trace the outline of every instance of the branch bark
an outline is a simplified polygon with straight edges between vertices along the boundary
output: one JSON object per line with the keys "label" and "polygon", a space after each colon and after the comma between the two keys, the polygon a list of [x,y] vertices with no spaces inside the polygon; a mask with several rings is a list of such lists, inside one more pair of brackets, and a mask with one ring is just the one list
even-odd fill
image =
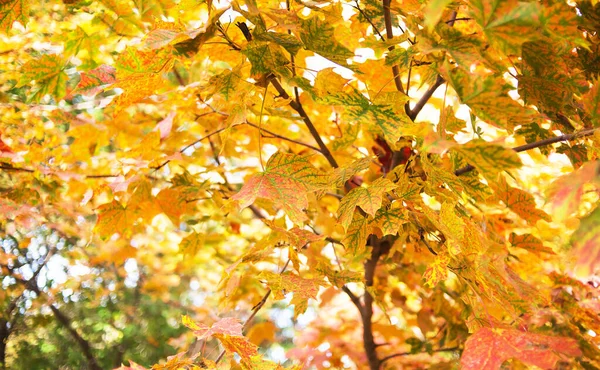
{"label": "branch bark", "polygon": [[368,288],[373,286],[375,273],[378,262],[381,256],[381,241],[373,235],[371,235],[372,252],[370,259],[365,262],[365,285],[364,302],[362,311],[363,333],[363,344],[368,361],[370,370],[378,370],[382,362],[378,357],[377,352],[377,345],[374,340],[372,325],[373,309],[373,304],[374,300],[372,296],[368,291]]}
{"label": "branch bark", "polygon": [[[561,135],[553,138],[546,139],[531,143],[523,145],[513,148],[513,150],[517,152],[521,152],[540,147],[560,142],[568,141],[576,139],[593,135],[599,128],[594,128],[570,134]],[[470,164],[455,171],[454,175],[459,176],[469,172],[476,168]]]}
{"label": "branch bark", "polygon": [[[383,0],[384,22],[385,22],[386,36],[388,40],[393,39],[393,34],[391,12],[390,6],[391,4],[391,0]],[[399,67],[395,64],[392,69],[394,81],[396,88],[399,92],[405,93],[401,80]],[[396,48],[392,45],[387,48],[391,52]]]}

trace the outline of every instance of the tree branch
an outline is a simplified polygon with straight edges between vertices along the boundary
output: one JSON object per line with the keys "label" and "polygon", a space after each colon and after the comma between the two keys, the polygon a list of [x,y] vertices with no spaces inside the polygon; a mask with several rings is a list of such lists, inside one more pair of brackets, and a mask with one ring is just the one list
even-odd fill
{"label": "tree branch", "polygon": [[[561,135],[556,137],[542,140],[523,145],[513,148],[513,150],[517,152],[521,152],[540,147],[547,145],[553,144],[559,142],[575,140],[576,139],[593,135],[599,128],[594,128],[570,134]],[[476,168],[470,164],[455,171],[454,175],[459,176],[469,172]]]}
{"label": "tree branch", "polygon": [[381,255],[381,249],[380,240],[372,234],[371,237],[372,250],[370,259],[365,264],[365,288],[363,308],[362,312],[363,332],[363,344],[369,364],[369,368],[372,370],[379,370],[381,362],[377,354],[377,346],[374,340],[372,325],[373,307],[374,300],[372,296],[368,291],[368,288],[374,286],[374,278],[377,264]]}
{"label": "tree branch", "polygon": [[344,291],[349,297],[358,310],[362,318],[363,312],[363,306],[358,297],[345,285],[342,287],[342,291]]}
{"label": "tree branch", "polygon": [[[387,39],[390,40],[393,38],[393,34],[391,12],[390,5],[392,0],[383,0],[383,4],[384,18]],[[392,68],[393,76],[395,85],[397,90],[402,93],[405,93],[401,80],[399,67],[395,64]],[[395,48],[392,44],[387,48],[391,53]]]}
{"label": "tree branch", "polygon": [[409,118],[414,121],[425,105],[431,97],[437,88],[441,86],[445,81],[442,76],[438,75],[434,84],[424,93],[416,104],[408,113]]}
{"label": "tree branch", "polygon": [[[320,148],[320,152],[324,155],[327,160],[332,167],[337,168],[338,165],[332,154],[324,143],[313,123],[301,104],[297,100],[292,100],[289,94],[285,90],[279,81],[274,75],[266,76],[267,81],[272,84],[283,99],[290,99],[289,105],[299,114],[302,119]],[[246,24],[242,22],[238,22],[237,25],[240,29],[248,41],[253,40],[248,30]]]}
{"label": "tree branch", "polygon": [[[309,130],[309,131],[317,143],[320,149],[320,151],[325,157],[330,165],[334,168],[339,167],[335,159],[321,138],[319,133],[312,122],[310,118],[304,109],[302,105],[294,100],[291,100],[289,104],[300,116]],[[273,78],[269,80],[283,99],[292,99],[289,95],[285,90],[277,79]]]}

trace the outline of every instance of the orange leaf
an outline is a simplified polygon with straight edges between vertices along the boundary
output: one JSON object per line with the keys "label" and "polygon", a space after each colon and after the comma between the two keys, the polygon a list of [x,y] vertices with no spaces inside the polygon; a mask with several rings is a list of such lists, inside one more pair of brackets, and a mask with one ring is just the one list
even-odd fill
{"label": "orange leaf", "polygon": [[216,334],[232,336],[242,336],[242,325],[238,319],[232,317],[220,319],[210,327],[203,324],[195,323],[188,315],[182,315],[182,324],[192,330],[198,339],[205,339]]}
{"label": "orange leaf", "polygon": [[514,358],[531,365],[546,369],[555,368],[556,362],[565,356],[580,356],[581,352],[575,340],[570,338],[549,336],[524,332],[512,329],[498,329],[482,328],[468,339],[465,344],[465,348],[461,360],[462,368],[466,370],[499,369],[504,361]]}
{"label": "orange leaf", "polygon": [[316,169],[306,158],[292,154],[277,152],[270,157],[264,172],[255,174],[250,177],[239,192],[231,198],[239,202],[239,206],[243,208],[249,206],[258,198],[264,198],[272,200],[276,205],[281,206],[294,223],[301,223],[308,218],[303,211],[308,205],[307,193],[324,188],[327,182],[327,176]]}
{"label": "orange leaf", "polygon": [[498,180],[496,185],[491,185],[500,201],[501,201],[514,212],[529,223],[533,224],[539,220],[542,219],[549,222],[552,218],[545,212],[536,208],[535,198],[527,192],[520,189],[514,188],[509,186],[504,176],[498,176]]}
{"label": "orange leaf", "polygon": [[127,235],[131,234],[131,229],[137,218],[136,213],[131,211],[128,207],[123,207],[118,201],[114,200],[112,202],[102,205],[97,209],[98,215],[98,219],[94,230],[102,237],[109,237],[115,233]]}

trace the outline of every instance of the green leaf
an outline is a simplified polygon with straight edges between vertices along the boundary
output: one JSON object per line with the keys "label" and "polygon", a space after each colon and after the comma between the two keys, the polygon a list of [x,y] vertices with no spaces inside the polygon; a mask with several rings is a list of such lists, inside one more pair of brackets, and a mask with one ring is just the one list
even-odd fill
{"label": "green leaf", "polygon": [[387,179],[383,178],[379,178],[367,187],[358,187],[353,189],[345,196],[341,199],[338,211],[338,219],[344,228],[344,230],[347,230],[354,216],[354,211],[357,206],[369,215],[374,216],[377,210],[381,207],[382,202],[382,198],[387,192],[396,188],[398,186]]}
{"label": "green leaf", "polygon": [[293,222],[300,223],[308,218],[303,211],[308,205],[307,193],[325,188],[328,182],[327,175],[317,170],[306,158],[291,154],[276,152],[267,162],[265,171],[251,176],[246,182],[240,191],[231,198],[239,202],[239,206],[243,208],[249,206],[258,198],[264,198],[272,200],[275,204],[283,208]]}
{"label": "green leaf", "polygon": [[507,54],[520,54],[520,48],[523,43],[540,37],[540,27],[541,5],[537,2],[521,2],[517,0],[470,0],[469,5],[471,9],[471,15],[481,27],[485,35],[492,44]]}
{"label": "green leaf", "polygon": [[334,34],[334,27],[326,21],[322,20],[316,15],[308,19],[301,21],[301,29],[299,35],[306,49],[314,52],[340,65],[350,68],[352,67],[347,64],[346,60],[353,57],[354,53],[336,40]]}
{"label": "green leaf", "polygon": [[59,55],[43,55],[41,58],[27,62],[22,68],[23,72],[18,86],[23,86],[34,81],[36,82],[34,92],[32,99],[38,101],[48,93],[58,100],[65,95],[68,77],[65,71],[67,61]]}
{"label": "green leaf", "polygon": [[457,146],[454,149],[465,157],[465,159],[479,171],[482,175],[488,179],[495,179],[500,172],[514,168],[521,167],[522,163],[518,155],[514,150],[495,144],[488,143],[483,141],[471,141],[463,145]]}
{"label": "green leaf", "polygon": [[508,96],[508,91],[513,88],[500,78],[492,76],[483,77],[471,74],[462,69],[456,68],[449,70],[446,64],[440,71],[458,94],[462,103],[468,105],[478,117],[490,124],[503,129],[511,130],[518,125],[529,123],[536,114],[533,110],[522,106],[517,102]]}
{"label": "green leaf", "polygon": [[248,59],[252,65],[251,74],[256,77],[273,72],[279,75],[291,75],[291,72],[287,68],[290,62],[280,46],[270,42],[262,41],[252,41],[243,48],[242,52]]}

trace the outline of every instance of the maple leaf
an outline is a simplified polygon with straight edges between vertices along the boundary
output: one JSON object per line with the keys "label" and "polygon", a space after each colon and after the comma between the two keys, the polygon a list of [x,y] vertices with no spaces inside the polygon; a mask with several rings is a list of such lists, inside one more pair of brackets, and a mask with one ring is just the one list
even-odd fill
{"label": "maple leaf", "polygon": [[484,176],[489,179],[493,179],[497,177],[498,173],[507,170],[520,167],[522,163],[517,153],[513,149],[505,148],[500,145],[479,141],[472,141],[463,145],[455,147],[455,150],[465,156],[466,160],[470,163]]}
{"label": "maple leaf", "polygon": [[570,338],[549,336],[524,332],[512,329],[498,329],[482,328],[474,334],[466,341],[461,363],[463,369],[500,369],[504,361],[514,358],[531,365],[546,369],[554,368],[557,362],[565,356],[580,356],[581,352],[576,341]]}
{"label": "maple leaf", "polygon": [[194,232],[193,232],[182,240],[179,245],[179,251],[185,255],[192,257],[194,257],[203,246],[205,239],[205,235],[201,233]]}
{"label": "maple leaf", "polygon": [[537,209],[534,197],[530,194],[520,189],[511,187],[508,184],[504,176],[500,175],[496,184],[497,185],[492,185],[498,199],[514,212],[529,223],[534,223],[541,219],[550,222],[551,218],[547,213],[542,210]]}
{"label": "maple leaf", "polygon": [[373,219],[369,221],[369,226],[374,230],[372,231],[378,230],[381,232],[380,236],[393,235],[397,234],[400,226],[408,222],[408,216],[402,207],[400,202],[394,202],[392,206],[389,208],[384,207],[379,209],[376,213]]}
{"label": "maple leaf", "polygon": [[216,322],[210,327],[206,325],[197,323],[188,316],[183,314],[182,319],[182,324],[192,330],[195,336],[199,339],[206,339],[217,334],[232,336],[242,336],[242,331],[243,327],[239,320],[231,317],[221,319]]}
{"label": "maple leaf", "polygon": [[65,71],[67,62],[64,58],[58,55],[49,55],[47,54],[36,60],[32,60],[26,63],[23,67],[23,72],[18,86],[22,86],[28,84],[32,81],[36,82],[33,95],[30,97],[37,102],[47,94],[49,94],[58,99],[64,97],[66,90],[66,85],[68,80],[68,76]]}
{"label": "maple leaf", "polygon": [[123,88],[123,93],[116,98],[114,102],[118,110],[122,109],[141,100],[154,93],[157,87],[161,85],[162,78],[162,74],[170,70],[174,62],[174,58],[167,50],[163,49],[144,51],[139,50],[132,47],[128,47],[119,56],[116,62],[116,82],[112,88]]}
{"label": "maple leaf", "polygon": [[115,233],[119,233],[130,236],[132,228],[137,220],[138,217],[136,212],[125,206],[116,200],[111,201],[113,202],[102,205],[97,209],[98,219],[94,230],[102,237],[109,237]]}
{"label": "maple leaf", "polygon": [[597,180],[597,175],[600,170],[600,161],[595,161],[587,163],[572,173],[560,177],[553,182],[547,191],[547,197],[551,203],[554,219],[560,221],[564,220],[575,212],[579,208],[586,184],[596,183],[600,188],[600,181]]}
{"label": "maple leaf", "polygon": [[334,28],[329,22],[322,20],[317,16],[313,16],[305,20],[300,20],[301,29],[299,35],[306,49],[314,52],[338,64],[351,68],[348,64],[346,60],[353,57],[354,53],[336,40],[334,33]]}
{"label": "maple leaf", "polygon": [[346,181],[352,178],[356,174],[369,168],[369,167],[372,162],[372,158],[362,158],[347,165],[336,168],[333,172],[329,181],[335,188],[343,187]]}
{"label": "maple leaf", "polygon": [[29,9],[29,0],[6,0],[1,2],[0,3],[0,27],[6,34],[10,30],[12,26],[15,21],[19,21],[25,25],[28,19]]}
{"label": "maple leaf", "polygon": [[316,299],[320,286],[326,285],[321,279],[306,279],[291,273],[276,274],[271,272],[264,271],[259,275],[259,279],[264,279],[274,294],[274,298],[279,300],[284,298],[285,293],[293,293],[293,297],[291,303],[295,305],[295,315],[297,315],[305,312],[308,304],[308,299]]}
{"label": "maple leaf", "polygon": [[508,54],[519,54],[521,44],[539,37],[537,30],[540,26],[541,7],[537,3],[529,2],[520,2],[517,0],[470,0],[469,4],[472,11],[472,15],[475,20],[482,28],[484,33],[492,43]]}
{"label": "maple leaf", "polygon": [[528,124],[535,115],[535,112],[528,108],[522,106],[517,102],[508,96],[508,92],[512,87],[499,77],[489,76],[484,77],[471,74],[459,68],[450,69],[449,65],[445,63],[440,72],[451,85],[459,96],[462,103],[468,105],[479,118],[490,124],[503,129],[511,130],[519,124]]}
{"label": "maple leaf", "polygon": [[341,271],[334,270],[331,266],[326,263],[320,260],[315,268],[317,272],[327,277],[327,278],[332,285],[339,288],[348,283],[355,283],[362,282],[363,278],[361,273],[354,271],[345,270]]}
{"label": "maple leaf", "polygon": [[359,254],[364,251],[367,238],[369,234],[368,221],[367,217],[363,216],[358,212],[353,212],[353,217],[344,237],[341,242],[347,248],[355,254]]}
{"label": "maple leaf", "polygon": [[103,90],[104,87],[114,83],[116,71],[114,67],[103,64],[95,69],[90,71],[81,73],[81,78],[75,89],[69,94],[73,95],[79,93],[88,96],[94,95]]}
{"label": "maple leaf", "polygon": [[596,208],[594,211],[582,219],[578,229],[572,234],[571,241],[574,247],[573,254],[577,256],[577,265],[581,267],[585,272],[592,273],[600,266],[600,208]]}
{"label": "maple leaf", "polygon": [[423,273],[423,278],[429,286],[434,287],[441,281],[445,280],[448,275],[448,264],[450,261],[450,256],[446,253],[439,253],[436,257],[434,262],[428,266],[424,274]]}
{"label": "maple leaf", "polygon": [[396,188],[397,186],[389,180],[385,178],[379,178],[367,187],[360,187],[353,189],[345,196],[341,199],[338,211],[338,219],[340,224],[347,230],[354,216],[354,211],[356,207],[360,207],[363,211],[372,216],[381,208],[382,198],[387,192]]}
{"label": "maple leaf", "polygon": [[249,206],[258,198],[264,198],[272,200],[275,204],[283,208],[286,213],[294,223],[301,223],[308,218],[303,211],[308,205],[307,194],[325,187],[327,183],[327,176],[316,169],[306,158],[292,154],[277,152],[269,158],[264,172],[255,174],[250,177],[239,192],[231,198],[239,202],[239,206],[243,208]]}
{"label": "maple leaf", "polygon": [[555,254],[552,249],[544,246],[541,240],[530,234],[519,235],[515,233],[511,233],[509,240],[510,244],[514,247],[521,248],[529,251],[536,254],[546,253],[551,254]]}

